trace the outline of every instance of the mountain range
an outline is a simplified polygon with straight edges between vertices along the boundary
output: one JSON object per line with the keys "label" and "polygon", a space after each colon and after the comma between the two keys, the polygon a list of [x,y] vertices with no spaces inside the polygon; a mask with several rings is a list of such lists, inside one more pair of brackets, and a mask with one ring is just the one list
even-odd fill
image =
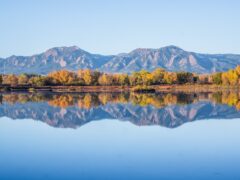
{"label": "mountain range", "polygon": [[104,72],[109,72],[113,73],[117,72],[130,73],[134,71],[138,71],[143,69],[151,71],[158,67],[166,69],[168,71],[185,71],[203,74],[204,73],[209,73],[225,71],[236,67],[240,62],[240,55],[232,54],[204,54],[189,52],[175,46],[168,46],[157,49],[139,48],[127,53],[123,53],[116,55],[105,55],[93,54],[83,50],[75,46],[68,47],[58,47],[52,48],[40,54],[29,56],[11,56],[7,58],[0,58],[0,73],[11,73],[15,74],[28,73],[46,74],[52,71],[63,69],[75,71],[88,68],[94,70],[98,70]]}

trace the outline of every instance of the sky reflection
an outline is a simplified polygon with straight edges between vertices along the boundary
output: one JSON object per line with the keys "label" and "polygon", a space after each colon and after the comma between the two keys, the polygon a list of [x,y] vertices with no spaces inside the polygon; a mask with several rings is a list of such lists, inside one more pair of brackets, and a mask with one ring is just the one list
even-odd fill
{"label": "sky reflection", "polygon": [[0,139],[1,145],[0,154],[1,158],[0,165],[1,170],[0,175],[1,179],[18,179],[22,178],[27,179],[92,179],[124,179],[128,178],[147,179],[188,179],[240,179],[240,174],[238,168],[240,164],[240,157],[239,133],[240,119],[228,120],[223,120],[199,121],[185,124],[182,126],[174,129],[170,129],[157,126],[149,126],[139,127],[127,122],[109,120],[95,121],[89,123],[76,130],[68,129],[54,128],[40,122],[29,120],[14,121],[4,117],[0,119]]}

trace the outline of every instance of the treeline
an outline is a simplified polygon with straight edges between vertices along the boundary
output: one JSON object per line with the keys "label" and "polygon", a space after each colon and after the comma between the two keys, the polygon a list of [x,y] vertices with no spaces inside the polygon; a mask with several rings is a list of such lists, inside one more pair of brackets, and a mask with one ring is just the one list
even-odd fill
{"label": "treeline", "polygon": [[201,84],[235,85],[240,84],[240,66],[237,67],[226,72],[222,72],[206,75],[202,75],[186,72],[168,72],[161,68],[158,68],[151,72],[143,70],[130,74],[126,74],[114,73],[116,74],[103,73],[98,71],[94,71],[87,69],[74,72],[66,70],[61,70],[49,73],[48,75],[24,74],[17,75],[11,74],[4,75],[0,75],[0,84],[13,85],[29,85],[33,86],[62,85],[80,85],[84,86],[89,85],[94,86],[98,85],[105,86],[113,85],[126,86],[146,85],[175,84],[192,84],[196,83]]}

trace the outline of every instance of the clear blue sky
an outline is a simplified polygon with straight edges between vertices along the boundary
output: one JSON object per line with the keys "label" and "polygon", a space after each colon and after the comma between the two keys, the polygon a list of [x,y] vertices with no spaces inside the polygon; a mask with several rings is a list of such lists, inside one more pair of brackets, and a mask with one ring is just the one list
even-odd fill
{"label": "clear blue sky", "polygon": [[84,1],[78,0],[20,0],[0,0],[0,40],[1,44],[0,49],[0,57],[6,57],[12,55],[30,55],[44,51],[49,48],[57,46],[67,46],[76,45],[85,50],[96,53],[105,54],[115,54],[123,52],[127,52],[140,47],[157,48],[169,45],[176,45],[186,50],[199,52],[212,53],[236,53],[240,54],[240,1],[236,0],[199,0],[198,2],[189,0],[128,0],[115,1],[105,0],[88,0]]}

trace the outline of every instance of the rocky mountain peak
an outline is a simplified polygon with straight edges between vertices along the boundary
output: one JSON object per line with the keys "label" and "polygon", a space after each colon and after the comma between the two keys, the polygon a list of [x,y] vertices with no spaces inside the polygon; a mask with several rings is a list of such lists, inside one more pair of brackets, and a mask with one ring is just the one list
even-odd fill
{"label": "rocky mountain peak", "polygon": [[49,49],[43,53],[31,56],[13,56],[3,59],[5,58],[0,59],[0,72],[3,71],[3,67],[5,67],[5,72],[17,74],[24,73],[33,73],[46,74],[50,72],[64,68],[65,69],[74,70],[89,68],[93,70],[97,69],[106,72],[118,72],[130,73],[134,71],[138,71],[143,69],[151,71],[157,68],[163,68],[169,71],[185,71],[197,73],[209,73],[221,71],[226,71],[235,67],[240,64],[240,55],[228,54],[204,54],[189,52],[173,45],[169,45],[158,49],[142,48],[135,49],[129,53],[123,53],[111,56],[99,55],[93,54],[83,50],[76,46],[70,46],[56,47]]}

